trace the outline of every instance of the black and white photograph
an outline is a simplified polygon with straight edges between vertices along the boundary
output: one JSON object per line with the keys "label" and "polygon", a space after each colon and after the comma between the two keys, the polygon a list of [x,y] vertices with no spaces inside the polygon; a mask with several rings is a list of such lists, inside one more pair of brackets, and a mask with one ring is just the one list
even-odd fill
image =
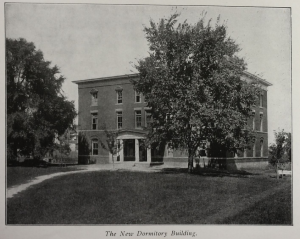
{"label": "black and white photograph", "polygon": [[[292,43],[292,8],[287,6],[203,5],[165,4],[53,3],[5,2],[4,6],[5,100],[5,224],[11,231],[21,225],[29,230],[31,226],[90,226],[102,228],[98,238],[121,237],[142,238],[203,238],[200,232],[203,226],[234,226],[271,226],[268,230],[281,226],[294,227],[293,187],[294,137],[292,123]],[[63,238],[50,233],[52,227],[47,227],[48,234],[42,238]]]}

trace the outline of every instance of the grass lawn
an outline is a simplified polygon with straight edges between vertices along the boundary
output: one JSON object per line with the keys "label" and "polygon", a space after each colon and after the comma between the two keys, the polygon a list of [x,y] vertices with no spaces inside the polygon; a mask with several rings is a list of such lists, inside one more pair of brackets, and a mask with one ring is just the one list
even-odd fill
{"label": "grass lawn", "polygon": [[191,175],[184,173],[170,171],[159,173],[154,173],[119,171],[102,171],[68,175],[51,179],[30,188],[7,201],[7,224],[14,224],[233,224],[291,224],[291,178],[285,178],[278,181],[273,178],[257,175],[239,175],[215,176]]}
{"label": "grass lawn", "polygon": [[8,188],[14,186],[28,182],[33,179],[39,176],[61,172],[73,171],[78,170],[77,168],[73,166],[68,166],[70,167],[50,167],[46,168],[28,167],[7,167],[7,186]]}

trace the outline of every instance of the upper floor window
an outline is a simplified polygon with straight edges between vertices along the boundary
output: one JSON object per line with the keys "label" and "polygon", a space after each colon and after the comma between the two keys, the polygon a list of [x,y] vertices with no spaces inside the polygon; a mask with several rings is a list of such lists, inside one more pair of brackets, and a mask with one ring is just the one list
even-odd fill
{"label": "upper floor window", "polygon": [[263,95],[259,95],[259,106],[262,107],[263,107]]}
{"label": "upper floor window", "polygon": [[141,93],[138,93],[136,90],[135,93],[135,102],[137,103],[141,103]]}
{"label": "upper floor window", "polygon": [[254,131],[255,129],[255,111],[252,111],[252,127]]}
{"label": "upper floor window", "polygon": [[141,110],[136,110],[135,113],[135,127],[137,128],[141,128]]}
{"label": "upper floor window", "polygon": [[92,155],[98,155],[98,140],[97,139],[93,139],[92,142]]}
{"label": "upper floor window", "polygon": [[148,127],[150,124],[152,120],[152,116],[150,111],[146,110],[145,111],[145,127]]}
{"label": "upper floor window", "polygon": [[98,114],[96,113],[92,113],[92,130],[97,130],[98,122]]}
{"label": "upper floor window", "polygon": [[263,132],[263,114],[260,114],[260,131]]}
{"label": "upper floor window", "polygon": [[91,96],[91,105],[93,106],[97,106],[98,102],[98,91],[96,89],[92,89],[90,92]]}
{"label": "upper floor window", "polygon": [[122,127],[122,111],[118,111],[117,114],[117,129],[121,129]]}
{"label": "upper floor window", "polygon": [[122,95],[123,91],[122,90],[118,90],[116,91],[117,93],[117,102],[118,104],[122,104],[123,102],[123,93]]}

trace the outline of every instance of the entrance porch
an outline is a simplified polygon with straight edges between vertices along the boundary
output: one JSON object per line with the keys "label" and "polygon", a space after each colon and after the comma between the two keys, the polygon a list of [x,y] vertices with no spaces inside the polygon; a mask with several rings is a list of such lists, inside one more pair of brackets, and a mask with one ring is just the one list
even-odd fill
{"label": "entrance porch", "polygon": [[[119,147],[120,147],[119,151],[116,156],[115,154],[114,156],[115,162],[131,162],[142,163],[142,162],[151,164],[151,149],[143,147],[143,143],[144,137],[142,133],[138,132],[123,132],[118,136],[117,140],[119,140]],[[109,156],[110,162],[112,162],[112,156],[110,153]]]}

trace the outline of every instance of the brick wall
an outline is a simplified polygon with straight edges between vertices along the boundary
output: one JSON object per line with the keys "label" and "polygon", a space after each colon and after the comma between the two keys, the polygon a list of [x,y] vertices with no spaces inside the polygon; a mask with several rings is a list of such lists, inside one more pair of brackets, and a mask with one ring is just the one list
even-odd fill
{"label": "brick wall", "polygon": [[[113,130],[117,129],[117,109],[122,111],[123,126],[122,129],[135,129],[135,109],[141,110],[142,126],[145,126],[145,110],[146,104],[142,96],[141,103],[135,103],[135,94],[129,77],[125,76],[107,79],[91,80],[84,81],[78,84],[79,98],[78,127],[78,131],[85,134],[91,150],[91,139],[98,139],[104,141],[105,137],[101,127],[105,124],[107,129]],[[257,131],[256,139],[255,143],[256,147],[255,157],[261,157],[260,152],[260,140],[263,139],[263,156],[268,157],[268,141],[267,98],[267,91],[263,89],[263,104],[261,108],[259,105],[259,100],[254,108],[255,112],[255,128]],[[98,163],[109,163],[109,156],[108,152],[102,149],[99,143],[99,155],[95,156],[87,155],[81,155],[81,161],[90,161]],[[165,154],[165,160],[178,159],[182,160],[187,157],[187,153],[180,150],[174,150],[173,157],[169,157]],[[92,130],[92,112],[98,111],[98,126],[96,130]],[[92,101],[91,90],[96,90],[98,93],[97,105],[92,105]],[[123,100],[122,104],[117,104],[117,89],[122,89]],[[263,112],[263,132],[260,132],[260,112]],[[251,148],[247,153],[246,157],[253,157],[253,152]],[[243,152],[239,152],[238,154],[239,158],[244,156]],[[248,119],[248,124],[252,125],[252,118]],[[131,76],[135,78],[139,76]],[[234,155],[227,155],[232,157]]]}

